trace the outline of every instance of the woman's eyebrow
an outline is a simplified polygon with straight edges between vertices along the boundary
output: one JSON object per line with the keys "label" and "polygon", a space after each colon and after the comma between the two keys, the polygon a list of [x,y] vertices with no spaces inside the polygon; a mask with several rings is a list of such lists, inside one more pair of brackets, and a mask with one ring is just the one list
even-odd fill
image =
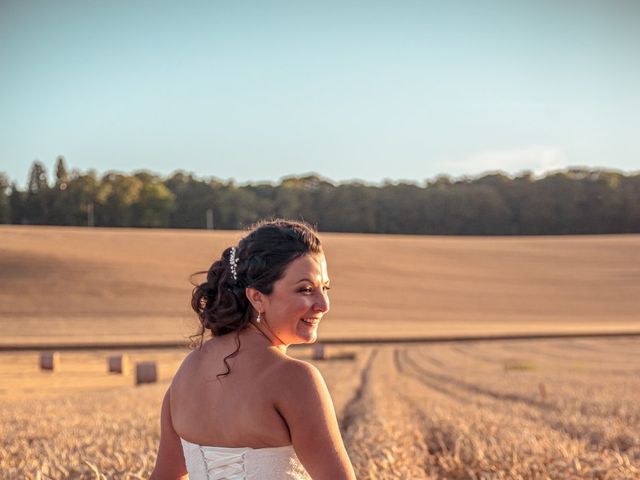
{"label": "woman's eyebrow", "polygon": [[[306,281],[310,283],[314,283],[313,280],[306,278],[304,278],[295,283],[302,283],[300,282]],[[325,283],[325,285],[330,283],[330,280],[327,280]]]}

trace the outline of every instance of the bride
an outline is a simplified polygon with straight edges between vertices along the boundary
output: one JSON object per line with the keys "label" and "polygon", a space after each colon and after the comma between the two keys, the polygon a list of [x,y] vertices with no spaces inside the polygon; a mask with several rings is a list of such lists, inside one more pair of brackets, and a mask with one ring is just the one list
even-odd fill
{"label": "bride", "polygon": [[201,320],[200,339],[208,329],[212,337],[186,357],[176,374],[164,398],[161,411],[161,439],[152,479],[189,478],[193,479],[328,480],[356,479],[340,434],[332,401],[323,379],[315,366],[287,355],[288,345],[316,342],[318,323],[329,309],[329,281],[326,263],[320,241],[313,229],[305,223],[281,220],[259,222],[235,247],[227,248],[208,270],[206,281],[193,289],[192,306]]}

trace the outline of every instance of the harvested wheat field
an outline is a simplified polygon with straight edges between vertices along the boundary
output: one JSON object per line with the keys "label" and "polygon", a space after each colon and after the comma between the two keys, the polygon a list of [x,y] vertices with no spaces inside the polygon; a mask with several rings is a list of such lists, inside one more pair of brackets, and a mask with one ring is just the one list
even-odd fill
{"label": "harvested wheat field", "polygon": [[[228,246],[238,241],[239,232],[104,229],[0,226],[0,478],[147,478],[152,468],[159,438],[159,413],[162,396],[187,349],[132,349],[125,352],[131,362],[152,361],[157,365],[157,383],[135,386],[133,371],[117,374],[107,372],[107,358],[123,351],[103,350],[61,351],[54,371],[40,370],[38,345],[180,342],[195,332],[194,314],[189,310],[190,274],[206,268]],[[360,479],[473,479],[640,478],[640,336],[621,338],[535,340],[329,346],[333,360],[315,361],[329,385],[348,450]],[[347,339],[584,332],[640,332],[640,235],[566,237],[480,238],[322,234],[332,282],[331,310],[319,329],[321,339]],[[292,355],[312,361],[309,347],[291,348]],[[1,351],[15,345],[32,346],[34,350],[15,352]]]}
{"label": "harvested wheat field", "polygon": [[[319,331],[323,338],[345,338],[513,333],[596,331],[640,331],[640,235],[552,237],[427,237],[343,234],[322,234],[329,267],[332,306]],[[0,345],[55,343],[180,341],[195,331],[194,317],[189,306],[191,274],[209,267],[225,248],[237,242],[240,232],[0,226]]]}
{"label": "harvested wheat field", "polygon": [[591,340],[483,343],[406,347],[380,347],[372,351],[364,371],[361,394],[348,407],[343,417],[343,426],[352,457],[362,478],[553,478],[640,478],[640,412],[636,406],[640,393],[640,340]]}
{"label": "harvested wheat field", "polygon": [[[480,342],[412,345],[344,346],[329,353],[356,353],[356,359],[317,361],[331,391],[347,448],[359,479],[425,479],[566,478],[629,479],[640,478],[640,412],[636,406],[640,391],[640,339],[599,339]],[[170,378],[186,350],[131,352],[132,359],[154,358],[159,363],[160,379],[158,384],[134,387],[132,377],[105,374],[104,352],[62,353],[60,372],[39,372],[36,352],[3,353],[0,375],[3,384],[22,375],[25,386],[5,389],[0,397],[0,469],[3,478],[147,478],[153,466],[159,435],[159,409]],[[292,355],[310,360],[309,348],[293,348]]]}

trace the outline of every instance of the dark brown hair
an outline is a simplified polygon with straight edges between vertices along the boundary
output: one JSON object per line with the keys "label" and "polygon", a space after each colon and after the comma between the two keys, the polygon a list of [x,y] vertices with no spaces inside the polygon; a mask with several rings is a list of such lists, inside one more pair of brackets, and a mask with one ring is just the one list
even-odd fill
{"label": "dark brown hair", "polygon": [[214,337],[236,332],[236,350],[223,360],[227,369],[223,376],[231,372],[227,359],[236,356],[240,348],[239,332],[248,326],[254,314],[252,306],[245,294],[246,287],[252,287],[266,295],[272,294],[274,283],[282,277],[288,265],[294,260],[305,254],[314,254],[322,252],[321,243],[314,228],[305,222],[279,219],[261,221],[251,226],[248,234],[241,239],[235,251],[237,262],[235,280],[230,269],[230,257],[233,246],[226,248],[219,259],[214,262],[206,273],[206,281],[195,286],[192,295],[191,306],[198,316],[200,321],[199,332],[192,337],[199,338],[201,346],[205,332],[209,330]]}

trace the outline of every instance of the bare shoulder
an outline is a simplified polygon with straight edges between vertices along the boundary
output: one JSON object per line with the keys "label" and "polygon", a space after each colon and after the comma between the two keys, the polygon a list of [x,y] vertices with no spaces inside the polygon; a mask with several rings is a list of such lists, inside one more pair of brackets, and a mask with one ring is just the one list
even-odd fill
{"label": "bare shoulder", "polygon": [[192,349],[184,358],[182,361],[180,368],[184,366],[188,366],[190,364],[194,362],[197,362],[199,358],[203,356],[203,351],[199,349],[195,348],[197,349]]}
{"label": "bare shoulder", "polygon": [[281,387],[286,385],[286,388],[280,388],[279,391],[285,395],[298,395],[307,393],[318,393],[318,391],[326,391],[326,384],[320,372],[317,367],[305,361],[285,356],[284,356],[277,361],[273,363],[268,372],[269,378]]}
{"label": "bare shoulder", "polygon": [[196,348],[187,353],[181,362],[174,375],[172,384],[190,378],[192,374],[196,373],[197,370],[201,364],[205,361],[206,353],[204,350]]}
{"label": "bare shoulder", "polygon": [[353,480],[355,476],[341,437],[332,401],[323,377],[317,367],[305,361],[289,358],[273,367],[273,375],[277,375],[276,380],[280,387],[276,393],[275,407],[287,423],[295,451],[312,478],[323,480]]}
{"label": "bare shoulder", "polygon": [[289,358],[277,365],[272,374],[275,378],[274,384],[279,385],[275,397],[276,408],[283,413],[299,412],[305,408],[315,408],[315,412],[323,412],[323,415],[315,416],[314,421],[335,421],[335,414],[332,400],[326,384],[318,368],[310,363],[297,359]]}
{"label": "bare shoulder", "polygon": [[277,364],[277,368],[279,369],[279,373],[285,373],[298,375],[302,375],[319,374],[319,370],[312,364],[306,361],[283,355],[282,357],[282,361]]}

